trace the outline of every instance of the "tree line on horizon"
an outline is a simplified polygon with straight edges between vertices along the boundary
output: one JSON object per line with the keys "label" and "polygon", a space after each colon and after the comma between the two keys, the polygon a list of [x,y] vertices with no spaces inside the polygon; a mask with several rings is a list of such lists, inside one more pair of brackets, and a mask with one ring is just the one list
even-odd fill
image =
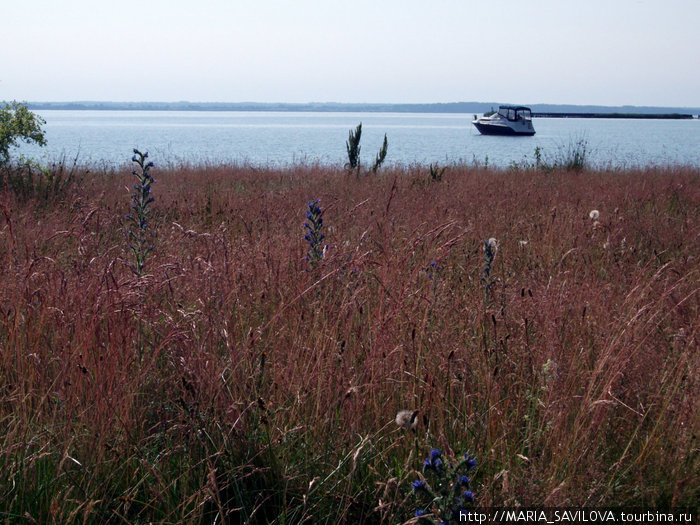
{"label": "tree line on horizon", "polygon": [[[30,110],[115,110],[226,111],[274,111],[357,112],[452,113],[483,113],[494,109],[505,102],[473,102],[425,103],[351,103],[329,102],[292,103],[240,102],[193,102],[189,101],[161,102],[138,101],[130,102],[108,101],[79,101],[59,102],[42,101],[26,103]],[[696,115],[700,114],[700,107],[631,106],[633,105],[616,106],[557,104],[525,104],[536,113],[615,113],[662,114],[679,113]]]}

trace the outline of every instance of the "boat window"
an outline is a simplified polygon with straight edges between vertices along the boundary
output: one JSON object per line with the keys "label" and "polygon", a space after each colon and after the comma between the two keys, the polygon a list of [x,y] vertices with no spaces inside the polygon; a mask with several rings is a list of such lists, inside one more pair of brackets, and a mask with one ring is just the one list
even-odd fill
{"label": "boat window", "polygon": [[509,109],[507,118],[512,121],[514,121],[516,118],[516,113],[514,109]]}
{"label": "boat window", "polygon": [[503,116],[506,117],[508,116],[508,109],[506,108],[499,108],[499,109],[498,113]]}
{"label": "boat window", "polygon": [[527,120],[531,119],[531,114],[530,110],[521,110],[517,113],[519,114],[518,116],[522,118]]}

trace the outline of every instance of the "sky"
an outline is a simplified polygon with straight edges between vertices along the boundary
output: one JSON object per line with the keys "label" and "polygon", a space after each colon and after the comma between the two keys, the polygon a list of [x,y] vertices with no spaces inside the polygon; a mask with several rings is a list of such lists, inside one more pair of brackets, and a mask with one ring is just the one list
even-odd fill
{"label": "sky", "polygon": [[547,103],[560,104],[700,106],[700,0],[166,0],[4,0],[0,14],[0,100],[41,101],[102,101],[293,102],[418,103],[472,101],[528,104]]}

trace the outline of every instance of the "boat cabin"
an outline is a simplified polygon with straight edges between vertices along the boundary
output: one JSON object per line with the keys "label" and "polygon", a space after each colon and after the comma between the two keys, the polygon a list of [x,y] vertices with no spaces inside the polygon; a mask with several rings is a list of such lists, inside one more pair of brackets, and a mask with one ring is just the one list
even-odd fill
{"label": "boat cabin", "polygon": [[530,108],[522,106],[509,106],[499,106],[498,114],[504,117],[508,120],[514,122],[522,119],[525,120],[532,120],[531,112]]}

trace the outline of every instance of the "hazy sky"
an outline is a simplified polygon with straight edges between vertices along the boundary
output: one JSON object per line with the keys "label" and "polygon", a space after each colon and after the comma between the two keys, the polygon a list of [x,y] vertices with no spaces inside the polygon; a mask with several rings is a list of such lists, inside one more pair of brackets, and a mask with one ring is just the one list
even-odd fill
{"label": "hazy sky", "polygon": [[620,105],[700,106],[700,0],[173,0],[2,0],[0,15],[0,100],[55,101],[88,100],[138,101],[381,102],[433,102],[478,101]]}

